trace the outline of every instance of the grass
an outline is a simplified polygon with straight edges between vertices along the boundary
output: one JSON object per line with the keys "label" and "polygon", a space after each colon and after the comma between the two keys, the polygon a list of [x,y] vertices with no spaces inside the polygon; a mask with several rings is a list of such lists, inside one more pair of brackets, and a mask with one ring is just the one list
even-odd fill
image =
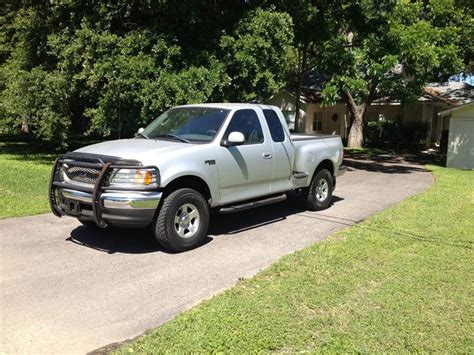
{"label": "grass", "polygon": [[337,233],[325,241],[285,257],[253,278],[240,281],[236,286],[204,302],[137,340],[124,346],[119,352],[157,353],[162,352],[232,352],[281,351],[285,352],[314,351],[337,352],[435,352],[474,353],[474,310],[473,306],[474,286],[474,256],[473,252],[474,230],[474,173],[432,166],[436,181],[432,188],[368,219],[364,222]]}
{"label": "grass", "polygon": [[[17,140],[16,141],[6,136],[0,136],[0,184],[0,218],[16,217],[44,213],[49,211],[48,192],[48,185],[53,161],[62,152],[52,152],[51,150],[33,145],[33,142],[28,142]],[[77,139],[71,142],[70,150],[95,142],[91,140]]]}
{"label": "grass", "polygon": [[375,155],[387,154],[391,154],[394,153],[388,150],[384,150],[377,148],[349,148],[345,147],[344,150],[345,154],[367,154],[369,157]]}
{"label": "grass", "polygon": [[15,217],[43,213],[49,211],[48,197],[48,182],[52,164],[56,155],[43,152],[31,151],[24,145],[19,143],[13,146],[9,145],[10,150],[0,149],[0,196],[0,218]]}

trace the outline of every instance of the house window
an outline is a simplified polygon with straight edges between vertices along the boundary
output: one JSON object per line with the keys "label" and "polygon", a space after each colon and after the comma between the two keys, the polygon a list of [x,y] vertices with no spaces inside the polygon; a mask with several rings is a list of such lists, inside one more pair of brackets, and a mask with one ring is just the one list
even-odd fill
{"label": "house window", "polygon": [[322,131],[322,112],[314,112],[313,115],[313,131]]}

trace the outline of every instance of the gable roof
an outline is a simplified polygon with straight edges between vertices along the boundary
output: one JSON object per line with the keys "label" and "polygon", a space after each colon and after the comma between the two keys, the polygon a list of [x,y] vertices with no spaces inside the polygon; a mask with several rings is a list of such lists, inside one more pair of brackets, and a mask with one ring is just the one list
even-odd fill
{"label": "gable roof", "polygon": [[438,113],[439,116],[445,116],[459,110],[461,110],[474,105],[474,101],[473,101],[466,103],[449,109]]}
{"label": "gable roof", "polygon": [[451,105],[456,106],[468,103],[474,100],[474,87],[468,83],[462,82],[436,82],[430,83],[424,88],[424,95],[420,99],[420,101],[427,101],[422,99],[426,97],[432,97],[445,102]]}
{"label": "gable roof", "polygon": [[[426,85],[419,99],[420,102],[434,102],[439,101],[451,106],[455,106],[474,101],[474,86],[464,82],[433,82]],[[304,76],[302,88],[302,100],[317,103],[321,102],[323,98],[321,93],[326,82],[329,81],[329,77],[316,71],[312,70]],[[381,97],[376,100],[378,102],[399,102],[395,100],[391,100],[387,97]],[[294,92],[290,91],[294,97],[295,96]]]}

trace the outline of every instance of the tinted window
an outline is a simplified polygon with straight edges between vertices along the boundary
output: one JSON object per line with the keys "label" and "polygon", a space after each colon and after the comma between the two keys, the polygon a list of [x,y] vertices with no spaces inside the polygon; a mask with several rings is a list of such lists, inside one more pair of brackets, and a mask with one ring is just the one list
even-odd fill
{"label": "tinted window", "polygon": [[217,108],[192,106],[193,107],[179,107],[171,109],[161,115],[146,128],[143,132],[145,136],[151,139],[171,139],[168,135],[174,135],[188,140],[194,142],[211,142],[224,121],[229,111]]}
{"label": "tinted window", "polygon": [[271,134],[272,140],[275,142],[283,142],[285,139],[285,135],[280,120],[277,115],[273,110],[269,109],[264,109],[263,112],[268,126]]}
{"label": "tinted window", "polygon": [[227,139],[230,133],[236,131],[243,133],[247,141],[243,144],[253,144],[262,143],[264,140],[262,129],[259,120],[255,111],[250,109],[240,110],[235,112],[229,125],[226,130],[225,139]]}

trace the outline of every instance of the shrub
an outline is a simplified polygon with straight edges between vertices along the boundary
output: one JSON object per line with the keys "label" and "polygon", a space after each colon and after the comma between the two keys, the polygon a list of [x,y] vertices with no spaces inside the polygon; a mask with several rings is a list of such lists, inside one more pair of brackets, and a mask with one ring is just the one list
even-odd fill
{"label": "shrub", "polygon": [[412,150],[422,148],[426,142],[427,132],[429,127],[426,123],[418,122],[404,122],[397,120],[399,121],[372,121],[367,123],[365,127],[365,140],[367,146],[377,148],[406,149]]}

